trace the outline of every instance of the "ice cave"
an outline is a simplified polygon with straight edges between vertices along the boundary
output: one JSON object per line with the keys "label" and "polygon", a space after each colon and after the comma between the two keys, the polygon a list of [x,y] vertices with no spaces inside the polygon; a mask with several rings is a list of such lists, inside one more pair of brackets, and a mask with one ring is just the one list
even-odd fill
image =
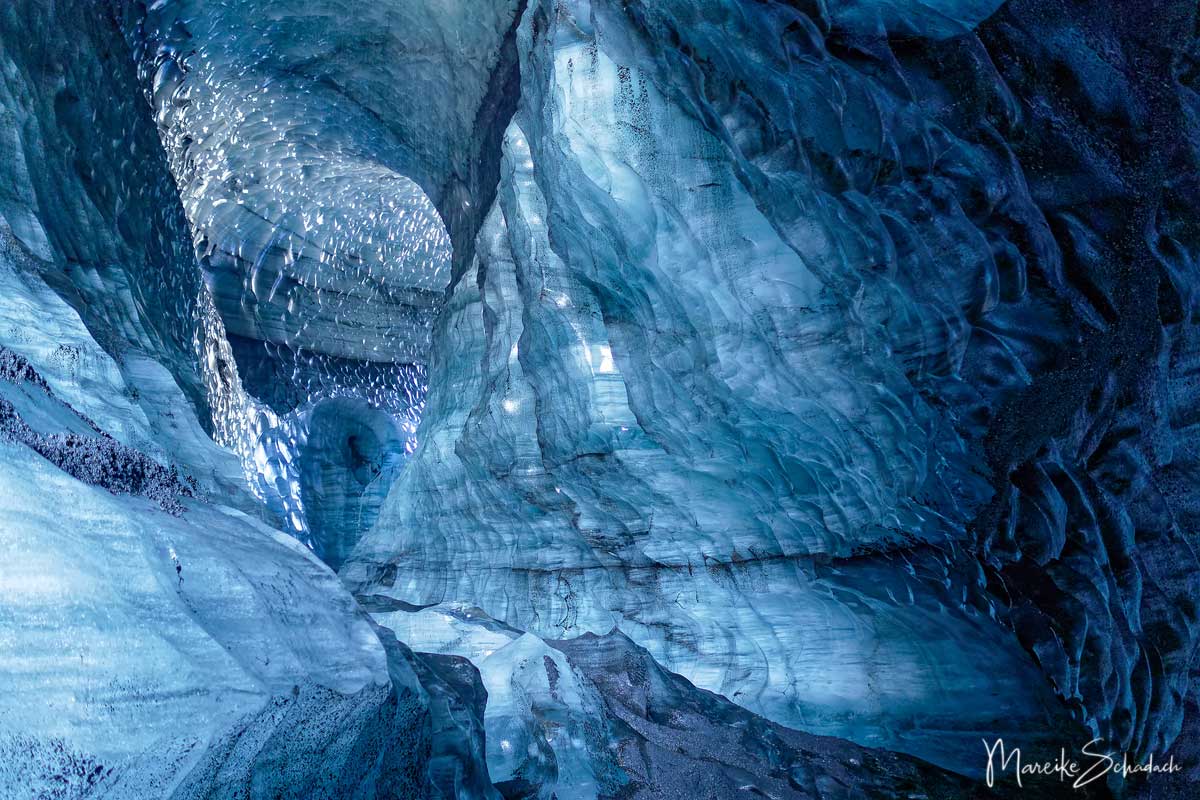
{"label": "ice cave", "polygon": [[1165,800],[1200,798],[1200,7],[1182,0],[0,0],[0,800],[658,800],[1067,797]]}

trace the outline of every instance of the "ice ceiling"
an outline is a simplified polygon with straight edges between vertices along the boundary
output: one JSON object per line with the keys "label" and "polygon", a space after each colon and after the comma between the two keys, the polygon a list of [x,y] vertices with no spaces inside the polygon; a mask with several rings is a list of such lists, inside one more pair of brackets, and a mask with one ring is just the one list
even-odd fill
{"label": "ice ceiling", "polygon": [[[419,180],[439,199],[458,196],[459,172],[469,173],[471,123],[514,10],[499,3],[462,28],[421,4],[360,10],[357,4],[172,2],[155,4],[133,23],[142,79],[205,273],[206,295],[215,311],[202,324],[215,328],[204,360],[218,441],[239,452],[256,494],[335,567],[370,522],[396,471],[412,448],[425,396],[432,321],[442,304],[451,273],[451,243],[441,217]],[[368,446],[347,432],[362,424],[377,428]],[[337,409],[360,411],[337,422]]]}
{"label": "ice ceiling", "polygon": [[1093,738],[1140,759],[1172,753],[1200,780],[1196,693],[1200,444],[1196,9],[1178,1],[1151,4],[1132,20],[1117,0],[799,0],[16,0],[0,11],[0,561],[0,747],[0,797],[558,798],[972,796],[984,766],[979,740],[1002,737],[1048,757]]}

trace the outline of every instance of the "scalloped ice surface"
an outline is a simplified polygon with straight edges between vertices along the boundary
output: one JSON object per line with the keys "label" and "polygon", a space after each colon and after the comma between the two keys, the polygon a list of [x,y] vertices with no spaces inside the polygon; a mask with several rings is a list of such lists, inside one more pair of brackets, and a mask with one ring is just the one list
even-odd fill
{"label": "scalloped ice surface", "polygon": [[[1195,317],[1195,227],[1186,223],[1194,179],[1163,185],[1157,174],[1195,175],[1193,74],[1172,56],[1194,48],[1194,9],[1163,3],[1151,15],[1171,44],[1143,57],[1140,27],[1122,28],[1110,10],[1078,15],[1069,2],[1009,3],[982,24],[992,5],[903,3],[851,3],[529,2],[518,31],[521,99],[503,140],[502,178],[472,255],[434,331],[430,388],[416,452],[341,573],[355,591],[416,604],[466,601],[508,625],[549,639],[620,630],[671,671],[784,725],[911,753],[966,772],[978,771],[977,741],[988,731],[1042,743],[1074,738],[1077,724],[1133,753],[1164,753],[1178,733],[1197,644],[1197,557],[1188,533],[1195,495],[1194,395],[1173,388],[1195,369],[1186,354]],[[955,37],[926,11],[963,9]],[[894,39],[882,35],[892,13],[908,10]],[[1056,74],[1025,66],[1041,60],[1061,65]]]}
{"label": "scalloped ice surface", "polygon": [[[419,603],[463,598],[517,627],[555,638],[619,627],[671,670],[784,724],[913,752],[967,769],[978,732],[1036,730],[1055,736],[1057,702],[1011,635],[966,599],[981,588],[982,575],[954,563],[953,548],[973,506],[987,496],[961,443],[946,435],[888,351],[877,321],[858,319],[838,298],[849,271],[881,251],[860,240],[862,226],[831,225],[843,203],[790,172],[780,177],[793,199],[795,220],[771,220],[737,173],[748,161],[705,127],[686,103],[718,104],[711,114],[743,125],[754,149],[766,121],[737,116],[739,98],[674,97],[664,31],[656,47],[638,41],[641,22],[600,3],[543,16],[532,6],[521,29],[523,102],[505,138],[502,187],[480,235],[475,264],[458,284],[443,324],[450,352],[430,370],[433,384],[420,449],[342,574],[357,589]],[[906,313],[914,358],[937,359],[940,331],[962,327],[963,281],[937,281],[926,318],[886,277],[880,299]],[[753,25],[786,26],[784,13],[739,21],[722,6],[708,5],[714,18],[656,21],[699,38],[697,60],[723,51],[704,36],[772,40]],[[793,81],[815,102],[832,66],[815,64],[809,81]],[[988,255],[981,242],[962,269],[982,266]],[[943,481],[946,471],[966,479],[955,494]],[[876,558],[850,558],[862,548],[882,551]],[[657,4],[653,14],[681,13],[677,6]],[[970,241],[973,225],[947,234]],[[534,41],[538,18],[549,27]]]}
{"label": "scalloped ice surface", "polygon": [[[437,198],[454,193],[458,176],[471,170],[470,136],[513,4],[498,3],[448,17],[431,9],[337,2],[176,2],[152,3],[143,14],[131,9],[126,25],[204,271],[208,299],[201,300],[202,320],[210,345],[202,355],[217,441],[238,452],[254,493],[278,518],[336,569],[362,531],[370,526],[393,478],[412,449],[424,399],[430,330],[450,277],[451,243],[440,214],[413,175]],[[366,409],[371,441],[360,447],[355,409]],[[328,442],[331,430],[344,435],[342,444]]]}
{"label": "scalloped ice surface", "polygon": [[1153,1],[1132,18],[1117,0],[1085,8],[1071,0],[154,0],[19,0],[0,9],[0,557],[0,729],[0,796],[209,797],[661,797],[751,790],[779,797],[956,796],[981,769],[979,738],[1002,736],[1034,750],[1097,737],[1140,758],[1177,748],[1194,778],[1197,636],[1200,382],[1196,7]]}

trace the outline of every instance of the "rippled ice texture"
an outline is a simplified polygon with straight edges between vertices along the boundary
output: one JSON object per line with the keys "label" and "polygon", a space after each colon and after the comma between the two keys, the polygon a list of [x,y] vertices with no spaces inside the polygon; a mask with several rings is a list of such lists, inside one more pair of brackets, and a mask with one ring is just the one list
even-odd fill
{"label": "rippled ice texture", "polygon": [[152,3],[18,0],[0,9],[0,594],[0,798],[40,791],[122,797],[660,797],[753,791],[773,797],[961,796],[981,766],[981,736],[1056,748],[1096,736],[1136,756],[1194,753],[1198,567],[1191,535],[1197,526],[1197,112],[1194,3],[1082,4],[1061,0],[746,2],[731,0],[158,0]]}
{"label": "rippled ice texture", "polygon": [[[1061,120],[1136,113],[1157,77],[1104,91],[1113,79],[1076,43],[1101,40],[1110,55],[1131,46],[1106,18],[1015,5],[975,35],[938,45],[947,32],[925,4],[830,5],[828,18],[781,4],[530,2],[517,33],[522,97],[503,141],[502,181],[466,269],[435,329],[429,395],[417,451],[342,573],[355,590],[420,604],[461,599],[516,628],[554,639],[619,628],[669,669],[779,723],[894,748],[970,771],[980,734],[1073,738],[1068,716],[1143,753],[1164,748],[1179,728],[1184,673],[1159,661],[1155,629],[1182,665],[1195,650],[1195,554],[1149,475],[1194,468],[1185,420],[1157,412],[1128,427],[1141,409],[1161,407],[1180,362],[1142,331],[1161,284],[1123,283],[1102,238],[1139,214],[1136,193],[1116,205],[1089,205],[1065,186],[1143,180],[1099,155],[1049,157],[1093,136]],[[1192,309],[1191,251],[1173,244],[1144,257],[1143,276],[1165,270],[1160,289]],[[1060,76],[1020,68],[1052,34],[1075,58]],[[894,43],[866,34],[905,8],[916,9]],[[1161,363],[1134,391],[1128,363]],[[1163,119],[1183,119],[1178,102],[1153,100]],[[1192,349],[1186,327],[1167,333],[1181,355]],[[992,9],[959,4],[968,27]]]}
{"label": "rippled ice texture", "polygon": [[[428,153],[438,121],[453,129],[454,108],[423,122],[420,139],[394,123],[400,114],[385,107],[383,98],[401,83],[421,97],[437,91],[429,75],[417,82],[403,52],[385,32],[397,23],[389,9],[348,4],[179,2],[154,3],[142,16],[131,11],[128,29],[138,51],[140,70],[204,270],[207,296],[200,305],[204,342],[200,346],[217,441],[239,452],[252,489],[282,523],[336,567],[371,521],[393,477],[414,445],[413,435],[423,405],[431,323],[449,279],[451,247],[447,232],[429,197],[412,178],[415,144]],[[368,452],[330,452],[321,429],[352,430],[361,427],[351,410],[366,407],[379,411]],[[413,36],[446,34],[414,13],[405,29]],[[405,41],[426,61],[417,42]]]}

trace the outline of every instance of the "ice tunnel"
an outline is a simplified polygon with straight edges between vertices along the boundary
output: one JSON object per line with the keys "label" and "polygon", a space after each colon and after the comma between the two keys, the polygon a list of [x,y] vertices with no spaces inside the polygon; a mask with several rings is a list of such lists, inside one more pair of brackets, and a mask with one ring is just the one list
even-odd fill
{"label": "ice tunnel", "polygon": [[[538,800],[637,798],[1187,797],[1200,779],[1200,568],[1195,541],[1200,503],[1199,40],[1195,2],[1160,0],[633,0],[9,0],[0,22],[0,798],[412,798]],[[994,757],[1000,741],[1030,763],[1134,764],[1083,784],[1067,769],[1024,772]]]}
{"label": "ice tunnel", "polygon": [[[411,26],[385,12],[357,16],[347,7],[314,8],[304,3],[159,3],[124,22],[203,270],[207,298],[215,312],[206,324],[223,328],[209,337],[221,351],[207,358],[209,393],[220,410],[216,441],[237,451],[257,496],[335,567],[372,517],[340,490],[323,491],[310,473],[330,468],[307,463],[306,453],[328,447],[305,443],[309,436],[327,437],[331,426],[354,427],[352,397],[385,412],[406,442],[396,452],[411,451],[424,400],[432,321],[442,305],[451,270],[451,241],[436,207],[411,174],[432,182],[450,156],[427,143],[440,129],[426,117],[430,104],[398,103],[400,95],[383,88],[431,80],[405,61],[424,56]],[[380,472],[373,494],[385,493],[395,469]],[[496,48],[491,41],[466,43],[469,55]],[[350,529],[326,525],[331,514]],[[339,424],[330,417],[350,412]]]}

